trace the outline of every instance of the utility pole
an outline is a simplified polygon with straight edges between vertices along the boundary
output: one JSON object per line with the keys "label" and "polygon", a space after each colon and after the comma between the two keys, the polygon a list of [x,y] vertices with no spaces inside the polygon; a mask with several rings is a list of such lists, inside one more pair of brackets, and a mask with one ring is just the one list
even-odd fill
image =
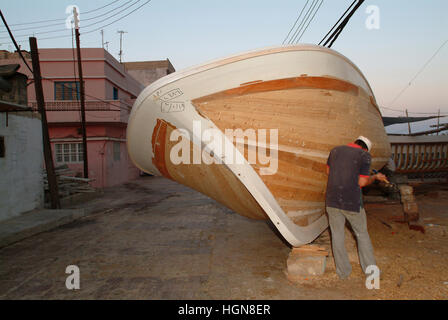
{"label": "utility pole", "polygon": [[[437,126],[437,131],[438,129],[439,130],[440,122],[440,108],[438,111]],[[437,133],[437,135],[439,135],[439,131]]]}
{"label": "utility pole", "polygon": [[51,209],[60,209],[60,204],[59,197],[57,180],[54,168],[51,147],[48,130],[48,126],[46,116],[45,104],[43,92],[41,72],[36,38],[30,36],[29,40],[32,60],[34,84],[37,104],[38,104],[39,113],[41,114],[42,131],[45,165],[50,193]]}
{"label": "utility pole", "polygon": [[122,38],[124,33],[128,33],[126,31],[120,30],[116,32],[120,34],[120,45],[119,58],[119,62],[122,63]]}
{"label": "utility pole", "polygon": [[108,51],[108,47],[109,41],[107,41],[104,43],[106,46],[106,51]]}
{"label": "utility pole", "polygon": [[101,40],[102,44],[102,48],[104,49],[104,31],[102,28],[100,32],[101,33],[102,41]]}
{"label": "utility pole", "polygon": [[[407,119],[408,121],[408,129],[410,135],[411,133],[411,129],[409,119]],[[406,117],[409,118],[408,114],[408,110],[406,108],[405,114],[406,112]]]}
{"label": "utility pole", "polygon": [[73,14],[75,25],[75,31],[77,51],[78,66],[78,70],[80,85],[80,94],[81,116],[81,125],[83,145],[83,150],[84,178],[88,178],[88,167],[87,144],[86,130],[85,107],[85,97],[83,76],[82,69],[81,55],[79,33],[79,23],[78,14],[75,5],[73,8]]}

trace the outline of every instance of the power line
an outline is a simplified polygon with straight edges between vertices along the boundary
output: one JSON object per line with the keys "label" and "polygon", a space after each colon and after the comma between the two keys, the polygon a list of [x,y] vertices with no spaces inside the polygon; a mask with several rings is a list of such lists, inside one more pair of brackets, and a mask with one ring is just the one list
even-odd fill
{"label": "power line", "polygon": [[87,28],[91,26],[96,25],[109,19],[125,11],[131,7],[135,5],[142,0],[136,0],[136,2],[134,2],[128,6],[121,10],[108,17],[99,21],[95,22],[85,26],[82,26],[82,28]]}
{"label": "power line", "polygon": [[288,44],[292,44],[295,41],[298,34],[302,29],[302,27],[310,14],[310,13],[312,9],[317,3],[318,0],[313,0],[313,1],[301,21],[301,22],[296,29],[293,35],[290,39],[288,43]]}
{"label": "power line", "polygon": [[423,71],[435,57],[446,44],[447,42],[448,44],[448,39],[442,43],[442,44],[420,69],[408,83],[399,93],[392,101],[389,105],[390,105],[394,104],[397,99],[410,87],[412,83]]}
{"label": "power line", "polygon": [[[61,18],[57,19],[52,19],[36,21],[24,23],[20,23],[12,24],[9,26],[27,25],[38,24],[48,22],[60,21],[64,21],[67,19],[65,18]],[[116,0],[108,4],[98,8],[82,13],[84,14],[88,14],[95,11],[99,10],[110,5],[119,1],[121,0]]]}
{"label": "power line", "polygon": [[89,14],[89,13],[97,11],[113,4],[121,0],[116,0],[114,1],[113,1],[110,3],[101,7],[88,11],[81,13],[84,14]]}
{"label": "power line", "polygon": [[89,18],[85,19],[82,19],[82,21],[88,21],[93,20],[108,14],[124,6],[130,2],[134,0],[129,0],[123,4],[119,6],[114,8],[115,9],[109,10],[109,11],[94,17]]}
{"label": "power line", "polygon": [[110,23],[97,28],[96,29],[85,32],[81,33],[83,34],[86,34],[99,30],[108,26],[128,16],[150,2],[152,1],[150,0],[148,0],[140,6],[123,16],[115,20]]}
{"label": "power line", "polygon": [[[27,30],[33,29],[31,30],[46,28],[50,26],[61,25],[61,22],[57,23],[40,26],[33,26],[20,29],[15,29],[11,31],[15,31],[13,32]],[[81,21],[86,21],[93,20],[108,14],[122,7],[127,4],[134,0],[128,0],[128,1],[121,5],[109,11],[91,18],[84,19]],[[116,0],[109,4],[91,11],[88,11],[91,12],[96,11],[112,4],[120,0]],[[29,36],[27,35],[20,35],[15,37],[18,38],[16,37]],[[60,31],[62,29],[58,29],[54,31],[49,31],[52,32]],[[0,33],[4,33],[8,31],[2,30],[4,31],[0,31]],[[47,33],[45,32],[39,32],[38,34]],[[82,14],[87,14],[87,12],[85,13]],[[64,21],[67,19],[63,19]]]}
{"label": "power line", "polygon": [[[90,24],[85,26],[85,28],[88,27],[95,25],[113,17],[138,3],[138,2],[142,0],[137,0],[137,1],[133,3],[127,7],[113,15],[104,19]],[[84,21],[92,20],[106,15],[113,11],[114,11],[122,7],[127,4],[134,0],[128,0],[128,1],[124,3],[124,4],[109,11],[105,13],[91,18],[81,20]],[[55,29],[46,31],[38,32],[33,33],[33,36],[44,34],[66,31],[66,29],[62,29],[58,28],[60,29]],[[16,35],[16,38],[26,38],[30,36],[29,34],[23,34],[19,35]],[[4,39],[9,37],[0,37],[0,39]]]}
{"label": "power line", "polygon": [[286,40],[289,36],[296,25],[298,21],[302,15],[303,12],[309,1],[310,0],[307,0],[305,4],[302,8],[298,17],[285,38],[282,43],[283,45],[286,41]]}
{"label": "power line", "polygon": [[[32,36],[57,32],[63,32],[69,30],[67,29],[55,29],[53,30],[46,31],[40,32],[34,32]],[[19,39],[26,38],[27,38],[31,36],[32,35],[27,34],[23,34],[21,35],[17,35],[16,38],[21,38]],[[0,39],[4,39],[9,37],[0,37]]]}
{"label": "power line", "polygon": [[315,16],[319,10],[323,2],[323,0],[321,0],[320,4],[319,5],[313,15],[309,21],[307,25],[300,36],[297,40],[296,43],[298,43],[302,37],[303,35],[306,31],[308,27],[313,20]]}
{"label": "power line", "polygon": [[18,53],[25,64],[30,71],[32,74],[33,72],[33,71],[28,64],[23,55],[11,31],[10,30],[5,18],[4,17],[2,12],[0,9],[0,15],[3,22],[8,31],[10,37],[15,46]]}
{"label": "power line", "polygon": [[339,19],[333,26],[330,30],[318,44],[319,46],[325,39],[333,30],[339,23],[346,14],[352,7],[357,1],[358,0],[354,0],[351,5],[347,9]]}
{"label": "power line", "polygon": [[[39,37],[39,41],[52,39],[67,38],[72,36],[69,33],[68,35],[64,35],[48,37],[40,38]],[[29,41],[26,40],[19,40],[21,41],[17,41],[17,43],[24,43]],[[69,31],[69,29],[66,30]]]}
{"label": "power line", "polygon": [[[16,42],[3,15],[2,11],[0,9],[0,15],[3,22],[5,26],[8,30],[11,38],[20,56],[24,63],[30,71],[30,72],[34,74],[33,71],[28,64]],[[109,102],[94,96],[87,94],[84,95],[92,98],[96,100],[118,108],[124,110],[128,111],[131,109],[129,108],[124,108],[118,105],[113,104]],[[57,82],[52,79],[41,77],[41,79],[52,81],[53,83]],[[64,87],[70,90],[74,91],[75,89],[68,87],[63,84],[62,84]],[[74,72],[74,77],[76,81],[76,72]],[[152,1],[150,0],[147,2]]]}
{"label": "power line", "polygon": [[[38,26],[28,27],[20,29],[15,29],[11,31],[17,32],[15,31],[20,31],[34,29],[38,29],[45,28],[50,26],[61,25],[61,22],[57,23],[41,26]],[[1,32],[0,30],[0,33],[4,33],[8,32],[6,30],[2,30]]]}
{"label": "power line", "polygon": [[292,43],[297,43],[298,36],[301,34],[304,29],[305,25],[309,19],[319,1],[320,0],[314,0],[312,4],[309,11],[307,13],[302,22],[300,29],[298,29],[296,33],[291,42]]}
{"label": "power line", "polygon": [[[431,115],[436,115],[439,113],[437,112],[416,112],[408,111],[408,113],[413,114]],[[397,109],[386,107],[380,107],[378,108],[383,109],[396,112],[403,113],[406,111],[404,110]],[[443,115],[448,115],[448,114],[440,114]]]}
{"label": "power line", "polygon": [[[125,15],[107,24],[102,26],[95,29],[80,33],[82,34],[86,34],[97,31],[101,29],[111,25],[123,19],[139,9],[150,2],[152,0],[148,0],[140,6],[129,12]],[[72,36],[68,33],[67,35],[63,35],[53,36],[49,37],[39,38],[39,41],[52,39],[67,38]],[[28,42],[25,40],[21,40],[23,41],[17,41],[17,43],[23,43]],[[117,12],[115,15],[108,17],[110,18],[118,14]],[[93,25],[98,23],[93,23],[95,24],[90,24]]]}
{"label": "power line", "polygon": [[[330,48],[337,39],[351,18],[358,8],[363,4],[364,0],[359,0],[353,8],[344,19],[331,34],[324,43],[323,46],[327,46],[328,43],[328,48]],[[349,9],[352,7],[353,3],[352,4],[349,8]],[[334,29],[334,25],[333,27],[330,31]],[[342,17],[338,20],[339,21],[340,21]]]}

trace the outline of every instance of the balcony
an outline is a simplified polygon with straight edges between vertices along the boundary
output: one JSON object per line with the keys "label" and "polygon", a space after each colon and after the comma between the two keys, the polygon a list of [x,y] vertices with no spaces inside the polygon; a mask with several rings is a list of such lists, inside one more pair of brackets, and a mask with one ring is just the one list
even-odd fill
{"label": "balcony", "polygon": [[[100,101],[96,100],[85,100],[86,122],[122,122],[127,123],[127,122],[133,101],[125,100],[104,100]],[[45,106],[47,113],[47,119],[49,123],[68,122],[80,122],[80,101],[72,100],[57,100],[53,101],[46,101]],[[34,111],[38,111],[37,102],[30,102],[29,105]]]}

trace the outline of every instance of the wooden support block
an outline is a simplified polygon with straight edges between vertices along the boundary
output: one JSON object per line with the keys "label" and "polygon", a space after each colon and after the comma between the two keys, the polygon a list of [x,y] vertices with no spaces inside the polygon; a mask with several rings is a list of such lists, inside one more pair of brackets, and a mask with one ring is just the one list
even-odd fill
{"label": "wooden support block", "polygon": [[288,278],[292,281],[308,276],[312,276],[321,275],[325,272],[326,264],[326,257],[328,256],[328,252],[323,248],[316,245],[305,245],[305,246],[294,248],[292,249],[287,261],[287,268]]}
{"label": "wooden support block", "polygon": [[328,252],[323,248],[316,245],[303,245],[305,246],[297,247],[293,248],[290,254],[291,255],[298,255],[323,256],[328,256]]}

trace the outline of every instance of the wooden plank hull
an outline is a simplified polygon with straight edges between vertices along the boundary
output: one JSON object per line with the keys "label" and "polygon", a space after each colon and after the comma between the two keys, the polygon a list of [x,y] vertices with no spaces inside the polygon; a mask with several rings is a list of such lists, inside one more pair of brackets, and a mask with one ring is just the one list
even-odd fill
{"label": "wooden plank hull", "polygon": [[[287,241],[296,246],[311,242],[328,226],[324,204],[326,183],[325,164],[329,152],[333,146],[350,143],[359,135],[366,135],[373,142],[372,165],[376,170],[383,166],[390,155],[390,147],[373,93],[363,75],[348,59],[332,50],[317,46],[306,45],[265,49],[231,57],[176,73],[161,79],[144,90],[135,103],[128,126],[128,151],[135,164],[144,171],[163,175],[208,195],[240,214],[251,218],[270,219]],[[204,138],[204,129],[215,133],[214,140],[224,141],[225,151]],[[242,139],[238,140],[227,134],[228,130],[243,132]],[[242,161],[229,161],[228,150],[237,155],[241,155]],[[173,161],[173,156],[179,155],[179,150],[186,162]],[[211,164],[198,160],[198,154],[212,160]],[[259,155],[269,155],[267,164]],[[183,135],[176,134],[179,129],[183,129]]]}

